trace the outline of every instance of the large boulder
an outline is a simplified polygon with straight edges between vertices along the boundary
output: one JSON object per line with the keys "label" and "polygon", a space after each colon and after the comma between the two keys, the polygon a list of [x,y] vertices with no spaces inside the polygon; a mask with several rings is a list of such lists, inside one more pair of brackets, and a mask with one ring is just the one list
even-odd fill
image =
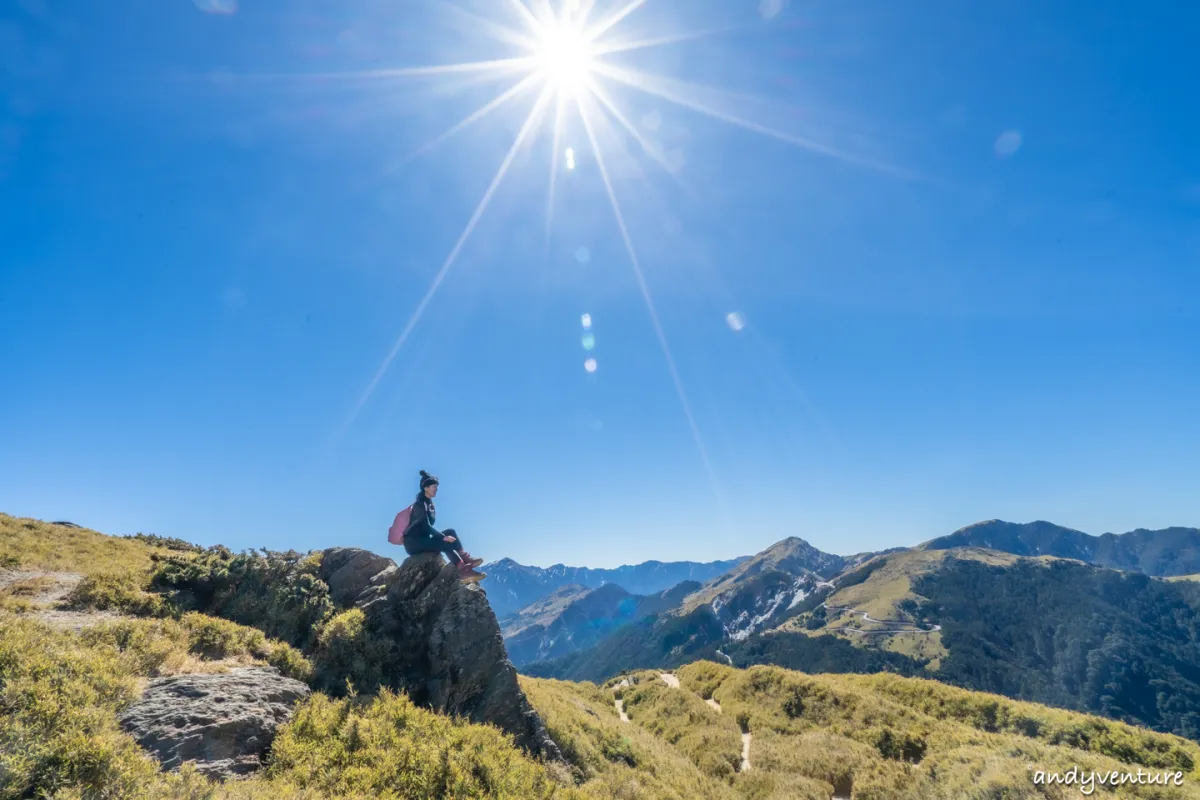
{"label": "large boulder", "polygon": [[446,563],[438,553],[409,556],[400,566],[367,552],[348,548],[324,550],[319,577],[331,586],[335,599],[343,606],[363,609],[369,633],[385,646],[382,669],[386,686],[406,692],[414,702],[447,714],[494,725],[513,736],[519,746],[548,760],[562,760],[561,754],[519,686],[517,672],[508,658],[498,622],[484,591],[476,584],[465,584],[457,578],[457,568]]}
{"label": "large boulder", "polygon": [[398,568],[393,560],[362,549],[352,548],[333,548],[323,552],[320,573],[321,579],[329,586],[331,597],[334,603],[343,608],[349,607],[380,573]]}
{"label": "large boulder", "polygon": [[211,777],[222,778],[249,773],[260,768],[278,727],[290,719],[295,703],[311,694],[309,688],[299,681],[284,677],[273,667],[236,668],[222,674],[187,675],[153,680],[144,695],[121,716],[121,725],[144,748],[150,751],[166,769],[173,769],[188,761],[194,762],[199,771]]}

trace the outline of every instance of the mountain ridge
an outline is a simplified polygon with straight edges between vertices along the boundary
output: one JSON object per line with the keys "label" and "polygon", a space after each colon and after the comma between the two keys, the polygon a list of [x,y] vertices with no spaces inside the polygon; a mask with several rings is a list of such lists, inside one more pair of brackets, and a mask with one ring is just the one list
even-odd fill
{"label": "mountain ridge", "polygon": [[667,562],[654,560],[613,568],[570,567],[562,564],[556,564],[546,568],[523,565],[510,558],[504,558],[480,567],[487,575],[482,584],[498,617],[504,617],[526,607],[563,586],[574,584],[593,589],[612,582],[634,595],[653,595],[686,580],[704,582],[733,568],[747,558],[741,558],[704,562],[683,561]]}
{"label": "mountain ridge", "polygon": [[1095,535],[1042,520],[1025,523],[1015,523],[993,519],[970,524],[947,535],[924,542],[913,549],[926,550],[948,549],[967,546],[982,547],[1023,556],[1053,555],[1111,568],[1138,572],[1157,577],[1183,576],[1200,572],[1200,528],[1177,526],[1154,530],[1141,528],[1123,533],[1107,533]]}
{"label": "mountain ridge", "polygon": [[[1104,715],[1194,737],[1200,736],[1200,641],[1187,632],[1200,628],[1200,585],[1192,580],[1165,580],[1200,572],[1174,544],[1190,545],[1200,531],[1180,527],[1095,537],[1045,522],[1019,524],[987,520],[913,547],[863,554],[827,580],[810,570],[812,546],[789,536],[689,594],[680,606],[612,633],[595,646],[558,659],[529,664],[521,671],[538,677],[598,681],[628,669],[668,669],[699,658],[745,666],[767,663],[804,671],[864,672],[885,671],[944,680],[967,688]],[[1139,630],[1134,618],[1105,597],[1126,596],[1153,635]],[[1175,700],[1143,696],[1142,683],[1172,687]],[[973,592],[992,599],[976,606],[963,600]],[[1035,599],[1041,595],[1054,608],[1039,612]],[[1182,575],[1150,576],[1137,568]],[[1053,668],[1037,660],[1035,653],[1052,660]]]}

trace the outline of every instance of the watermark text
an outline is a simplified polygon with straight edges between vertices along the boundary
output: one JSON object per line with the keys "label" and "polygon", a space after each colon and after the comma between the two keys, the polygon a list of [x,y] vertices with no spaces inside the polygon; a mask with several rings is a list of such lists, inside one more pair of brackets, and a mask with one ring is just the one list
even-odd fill
{"label": "watermark text", "polygon": [[1104,772],[1087,771],[1074,767],[1063,773],[1038,770],[1033,773],[1033,784],[1038,785],[1060,784],[1066,786],[1078,786],[1081,793],[1090,796],[1098,786],[1114,787],[1126,784],[1174,786],[1182,786],[1185,772],[1179,771],[1150,772],[1140,768],[1135,773],[1114,771]]}

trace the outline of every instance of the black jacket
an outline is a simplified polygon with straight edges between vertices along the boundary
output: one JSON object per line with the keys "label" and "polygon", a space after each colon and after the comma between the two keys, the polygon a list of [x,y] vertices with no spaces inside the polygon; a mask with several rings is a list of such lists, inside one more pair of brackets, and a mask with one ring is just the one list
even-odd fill
{"label": "black jacket", "polygon": [[434,527],[436,516],[436,510],[433,501],[421,491],[412,507],[409,523],[404,535],[405,539],[441,538],[443,534]]}

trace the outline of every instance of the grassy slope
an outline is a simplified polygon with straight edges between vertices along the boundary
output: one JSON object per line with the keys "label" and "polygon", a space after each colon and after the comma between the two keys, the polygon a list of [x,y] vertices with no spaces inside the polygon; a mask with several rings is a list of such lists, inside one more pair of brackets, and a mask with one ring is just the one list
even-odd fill
{"label": "grassy slope", "polygon": [[[532,761],[495,728],[459,723],[413,706],[403,696],[333,699],[316,693],[281,731],[267,771],[250,779],[218,787],[189,770],[164,776],[118,727],[115,719],[147,678],[239,658],[262,662],[276,658],[302,678],[308,662],[282,643],[269,641],[259,631],[198,614],[176,619],[127,618],[76,633],[55,629],[24,614],[0,612],[0,799],[49,793],[62,798],[416,798],[453,797],[786,800],[830,797],[834,789],[852,788],[854,798],[1077,797],[1078,789],[1032,786],[1029,769],[1182,769],[1189,775],[1183,787],[1125,787],[1114,796],[1200,798],[1200,749],[1192,742],[1082,715],[896,676],[812,676],[768,666],[738,670],[702,661],[679,669],[680,689],[670,687],[653,672],[632,674],[632,686],[619,689],[632,723],[622,723],[613,704],[615,686],[523,678],[521,683],[569,760],[569,768]],[[31,568],[94,572],[146,568],[151,547],[90,532],[0,518],[4,525],[39,534],[3,538],[4,551]],[[739,771],[743,729],[752,734],[750,771]],[[710,697],[721,703],[723,714],[703,702]]]}
{"label": "grassy slope", "polygon": [[16,518],[0,513],[0,569],[61,571],[87,574],[98,571],[141,570],[151,567],[151,553],[167,551],[135,540],[113,537],[82,528],[74,528],[23,518]]}
{"label": "grassy slope", "polygon": [[[940,569],[948,558],[965,559],[993,565],[1010,565],[1019,561],[1017,556],[975,548],[963,548],[955,550],[910,550],[879,557],[865,579],[834,592],[826,601],[829,607],[861,611],[878,620],[906,620],[902,604],[926,600],[913,591],[913,583],[920,577]],[[806,616],[792,617],[775,630],[819,635],[825,633],[841,634],[854,645],[879,648],[911,657],[935,670],[946,653],[939,632],[927,634],[904,633],[899,635],[866,637],[858,634],[846,633],[846,629],[875,630],[885,627],[866,620],[858,613],[831,610],[827,614],[825,625],[817,630],[805,630]]]}
{"label": "grassy slope", "polygon": [[[764,797],[829,797],[830,789],[852,785],[855,798],[1033,797],[1037,795],[1030,778],[1030,768],[1066,770],[1075,765],[1088,770],[1180,769],[1186,773],[1186,783],[1174,796],[1200,796],[1200,787],[1194,786],[1200,746],[1181,738],[1152,734],[1118,723],[947,687],[936,682],[885,675],[861,676],[811,676],[767,666],[740,670],[701,661],[678,671],[683,688],[718,701],[724,713],[708,715],[714,725],[728,726],[728,718],[752,733],[751,760],[754,768],[796,788],[789,793],[767,793]],[[630,717],[638,722],[643,704],[636,695],[628,701]],[[643,680],[638,690],[660,696],[667,687]],[[1154,796],[1144,787],[1125,796]]]}
{"label": "grassy slope", "polygon": [[985,550],[973,549],[962,549],[953,551],[907,551],[883,557],[885,564],[871,573],[864,582],[837,591],[826,600],[829,606],[848,607],[864,611],[876,619],[898,619],[903,617],[898,610],[898,605],[906,600],[922,600],[912,590],[912,580],[918,576],[938,569],[947,557],[967,558],[997,565],[1015,563],[1017,557]]}

